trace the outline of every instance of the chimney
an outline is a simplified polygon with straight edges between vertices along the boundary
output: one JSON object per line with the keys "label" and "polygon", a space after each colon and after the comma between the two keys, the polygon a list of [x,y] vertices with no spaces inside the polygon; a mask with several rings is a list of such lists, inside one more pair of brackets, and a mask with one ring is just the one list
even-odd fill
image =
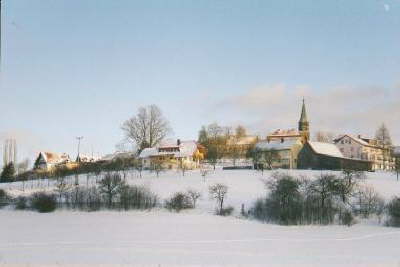
{"label": "chimney", "polygon": [[177,145],[180,146],[181,144],[181,140],[179,139],[177,139]]}

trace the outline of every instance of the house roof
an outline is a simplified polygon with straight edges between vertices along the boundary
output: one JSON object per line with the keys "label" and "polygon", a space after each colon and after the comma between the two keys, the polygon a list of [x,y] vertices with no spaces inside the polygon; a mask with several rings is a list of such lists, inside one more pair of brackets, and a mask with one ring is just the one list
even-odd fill
{"label": "house roof", "polygon": [[278,141],[273,141],[267,142],[269,141],[263,141],[256,144],[256,148],[258,149],[265,150],[290,150],[293,146],[294,145],[299,144],[299,141],[295,139],[287,139],[289,140],[284,140],[284,142]]}
{"label": "house roof", "polygon": [[[139,158],[146,158],[154,156],[163,155],[172,155],[178,158],[191,156],[195,153],[197,149],[197,145],[196,141],[191,140],[189,141],[181,141],[179,146],[177,143],[173,144],[169,142],[165,142],[159,146],[151,148],[147,148],[142,151],[139,156]],[[172,148],[170,147],[175,147],[179,148],[178,151],[164,152],[159,152],[159,149],[166,148]]]}
{"label": "house roof", "polygon": [[247,136],[236,138],[238,137],[233,136],[232,137],[228,139],[228,144],[231,145],[250,145],[254,144],[257,140],[257,136]]}
{"label": "house roof", "polygon": [[374,147],[376,148],[380,148],[379,146],[372,144],[366,141],[367,140],[374,140],[370,138],[359,138],[355,136],[349,134],[345,134],[339,137],[334,140],[335,143],[339,142],[340,140],[347,136],[356,142],[364,146]]}
{"label": "house roof", "polygon": [[40,152],[40,153],[45,161],[47,163],[51,164],[55,164],[65,162],[69,160],[69,155],[64,153],[60,155],[56,153],[50,152]]}
{"label": "house roof", "polygon": [[288,129],[284,130],[280,129],[278,129],[268,135],[269,137],[273,137],[290,136],[300,136],[300,134],[298,130],[294,129]]}
{"label": "house roof", "polygon": [[308,142],[308,143],[311,147],[315,153],[319,154],[326,155],[334,157],[338,157],[343,158],[343,155],[337,146],[333,144],[320,142]]}

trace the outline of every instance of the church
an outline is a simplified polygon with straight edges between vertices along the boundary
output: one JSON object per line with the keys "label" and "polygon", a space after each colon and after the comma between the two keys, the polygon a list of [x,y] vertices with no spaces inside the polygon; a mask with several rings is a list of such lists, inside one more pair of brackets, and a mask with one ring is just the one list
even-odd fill
{"label": "church", "polygon": [[315,142],[310,140],[310,124],[307,115],[305,100],[303,99],[300,118],[297,130],[293,129],[283,130],[279,129],[269,134],[265,140],[256,144],[256,149],[261,152],[261,158],[268,156],[270,162],[272,157],[272,161],[271,168],[298,169],[326,169],[331,170],[352,169],[363,170],[368,171],[372,169],[371,161],[351,158],[344,156],[342,152],[337,145],[329,143]]}
{"label": "church", "polygon": [[298,164],[298,155],[303,146],[310,140],[310,125],[307,117],[307,113],[306,109],[305,100],[303,100],[300,119],[298,123],[298,129],[289,129],[285,130],[279,129],[271,133],[267,136],[266,140],[260,142],[256,144],[256,149],[262,153],[260,154],[265,154],[262,152],[273,151],[274,153],[274,159],[272,165],[273,168],[277,168],[296,169]]}

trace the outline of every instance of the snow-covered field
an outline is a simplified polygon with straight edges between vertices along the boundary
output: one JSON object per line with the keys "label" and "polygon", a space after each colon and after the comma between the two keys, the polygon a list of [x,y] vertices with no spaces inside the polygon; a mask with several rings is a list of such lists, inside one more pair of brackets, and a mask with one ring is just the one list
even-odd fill
{"label": "snow-covered field", "polygon": [[[218,265],[227,264],[234,265],[289,266],[400,266],[400,229],[386,227],[379,225],[374,221],[362,222],[351,227],[339,226],[293,226],[289,227],[266,224],[239,218],[235,216],[223,217],[212,215],[215,205],[208,197],[208,187],[218,182],[230,186],[226,204],[235,207],[237,216],[242,202],[247,209],[258,197],[266,195],[262,179],[268,179],[270,173],[265,171],[263,176],[258,172],[246,170],[240,171],[226,171],[218,170],[209,174],[204,181],[199,171],[187,172],[185,176],[178,172],[163,173],[157,178],[155,174],[144,172],[142,178],[138,178],[136,172],[129,173],[127,180],[132,184],[146,185],[164,199],[176,192],[193,188],[203,192],[197,209],[177,214],[158,209],[147,212],[85,212],[59,211],[49,214],[42,214],[26,211],[0,210],[0,264],[31,264],[25,266],[38,266],[62,264],[114,264],[160,265]],[[368,178],[362,182],[371,185],[385,198],[389,199],[394,195],[400,195],[400,184],[392,174],[384,173],[368,173]],[[52,183],[49,188],[47,181],[37,182],[37,181],[25,183],[25,192],[22,191],[22,183],[4,184],[0,186],[14,195],[25,194],[37,190],[52,190]],[[288,171],[296,175],[314,176],[321,173],[312,171]],[[86,185],[86,176],[80,176],[81,185]],[[93,177],[88,183],[95,183]]]}

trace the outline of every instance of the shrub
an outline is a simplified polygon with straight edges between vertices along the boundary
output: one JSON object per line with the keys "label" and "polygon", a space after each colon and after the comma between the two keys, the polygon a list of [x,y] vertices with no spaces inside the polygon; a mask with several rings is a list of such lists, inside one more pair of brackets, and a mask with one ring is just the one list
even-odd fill
{"label": "shrub", "polygon": [[0,207],[5,206],[9,204],[10,197],[8,195],[5,190],[1,189],[0,190]]}
{"label": "shrub", "polygon": [[57,204],[55,195],[42,192],[41,192],[33,194],[31,200],[31,206],[33,209],[38,211],[42,213],[53,212],[56,208]]}
{"label": "shrub", "polygon": [[230,206],[229,206],[225,208],[221,208],[223,209],[221,210],[219,215],[223,216],[227,216],[231,215],[234,210],[234,207]]}
{"label": "shrub", "polygon": [[132,186],[126,185],[121,188],[119,195],[120,207],[126,210],[131,209],[150,209],[155,207],[158,203],[158,199],[157,195],[152,192],[148,189],[144,187],[136,186]]}
{"label": "shrub", "polygon": [[265,200],[258,200],[253,208],[253,214],[258,220],[276,222],[280,224],[297,224],[300,222],[302,215],[302,203],[303,199],[300,190],[300,182],[289,175],[280,175],[274,174],[274,179],[270,182],[266,183],[267,187],[272,191]]}
{"label": "shrub", "polygon": [[180,192],[176,192],[171,198],[165,202],[165,207],[170,210],[174,210],[177,212],[179,212],[184,209],[188,209],[193,208],[193,206],[190,197],[184,193]]}
{"label": "shrub", "polygon": [[349,226],[353,225],[355,221],[354,218],[353,213],[352,215],[351,211],[346,210],[348,211],[345,211],[342,215],[340,219],[342,224],[351,227]]}
{"label": "shrub", "polygon": [[389,218],[388,225],[396,227],[400,227],[400,198],[398,197],[394,197],[389,203],[387,206],[388,214]]}
{"label": "shrub", "polygon": [[24,210],[28,208],[27,202],[27,198],[23,196],[20,196],[15,199],[15,209],[20,210]]}

